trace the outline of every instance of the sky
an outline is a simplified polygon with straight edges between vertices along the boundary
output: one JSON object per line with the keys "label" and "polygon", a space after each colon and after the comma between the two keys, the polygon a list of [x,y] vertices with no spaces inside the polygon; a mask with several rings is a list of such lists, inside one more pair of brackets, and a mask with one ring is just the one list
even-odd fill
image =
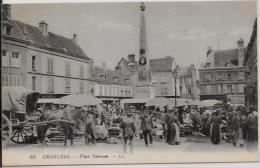
{"label": "sky", "polygon": [[[237,40],[243,37],[246,47],[251,36],[254,21],[257,15],[256,10],[256,1],[219,1],[217,2],[145,2],[146,7],[145,16],[146,21],[147,53],[148,58],[161,58],[167,56],[171,56],[175,58],[176,63],[182,66],[188,66],[192,64],[199,68],[201,63],[205,60],[207,50],[210,45],[213,50],[221,49],[237,48]],[[20,4],[12,5],[12,18],[18,20],[37,26],[39,22],[43,20],[48,23],[49,31],[72,39],[74,33],[78,34],[78,43],[88,56],[93,59],[95,65],[101,65],[104,61],[109,68],[114,68],[121,58],[131,54],[135,54],[137,59],[139,54],[140,18],[140,3],[134,2],[114,3],[94,3],[40,4]]]}

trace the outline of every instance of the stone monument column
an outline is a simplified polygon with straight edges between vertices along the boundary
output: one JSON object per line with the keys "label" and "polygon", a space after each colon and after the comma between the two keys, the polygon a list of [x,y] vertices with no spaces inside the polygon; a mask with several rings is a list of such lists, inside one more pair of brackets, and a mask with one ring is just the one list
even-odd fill
{"label": "stone monument column", "polygon": [[138,71],[138,81],[135,88],[135,98],[151,98],[155,97],[154,87],[150,81],[149,64],[150,64],[147,53],[146,34],[145,16],[145,12],[146,8],[143,2],[142,2],[140,6],[141,11],[140,22],[140,32],[139,51]]}

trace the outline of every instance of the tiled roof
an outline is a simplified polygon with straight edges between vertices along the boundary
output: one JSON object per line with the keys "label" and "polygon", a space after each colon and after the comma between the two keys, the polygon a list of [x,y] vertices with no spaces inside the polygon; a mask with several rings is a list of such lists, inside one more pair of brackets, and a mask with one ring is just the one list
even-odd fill
{"label": "tiled roof", "polygon": [[122,61],[126,66],[130,72],[134,72],[138,69],[139,65],[137,61],[134,62],[134,70],[130,67],[128,63],[129,63],[128,60],[123,57],[122,57],[118,64],[118,67],[121,63]]}
{"label": "tiled roof", "polygon": [[226,62],[228,62],[232,60],[236,61],[234,62],[238,61],[238,49],[230,49],[226,50],[219,50],[215,51],[214,59],[214,63],[215,67],[225,67]]}
{"label": "tiled roof", "polygon": [[169,72],[174,70],[172,69],[173,63],[173,58],[171,57],[164,57],[166,58],[155,59],[151,59],[150,62],[150,68],[151,72]]}
{"label": "tiled roof", "polygon": [[4,21],[7,22],[13,25],[13,35],[14,37],[23,38],[29,41],[33,46],[44,49],[68,55],[74,57],[86,60],[91,60],[83,51],[78,44],[77,44],[71,39],[50,32],[49,31],[47,36],[44,36],[38,27],[33,26],[19,21],[13,20],[8,20]]}
{"label": "tiled roof", "polygon": [[[100,67],[94,67],[92,71],[92,80],[99,82],[97,83],[106,84],[113,84],[126,85],[125,80],[126,79],[128,78],[122,74],[118,71],[114,70],[106,70],[106,71]],[[118,78],[118,82],[115,81],[115,78]]]}

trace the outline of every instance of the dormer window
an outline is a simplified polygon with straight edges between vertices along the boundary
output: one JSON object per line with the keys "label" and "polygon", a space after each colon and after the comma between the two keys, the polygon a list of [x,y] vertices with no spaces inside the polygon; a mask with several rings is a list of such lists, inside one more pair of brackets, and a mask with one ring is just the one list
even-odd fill
{"label": "dormer window", "polygon": [[115,83],[118,83],[119,81],[118,77],[115,77],[113,78]]}
{"label": "dormer window", "polygon": [[4,30],[3,34],[6,35],[12,36],[13,34],[13,26],[11,25],[6,25],[4,26]]}
{"label": "dormer window", "polygon": [[65,48],[62,48],[62,50],[66,53],[69,51]]}
{"label": "dormer window", "polygon": [[127,78],[125,79],[123,80],[125,80],[125,84],[129,84],[129,79]]}
{"label": "dormer window", "polygon": [[106,76],[104,75],[100,75],[100,77],[102,80],[106,80]]}

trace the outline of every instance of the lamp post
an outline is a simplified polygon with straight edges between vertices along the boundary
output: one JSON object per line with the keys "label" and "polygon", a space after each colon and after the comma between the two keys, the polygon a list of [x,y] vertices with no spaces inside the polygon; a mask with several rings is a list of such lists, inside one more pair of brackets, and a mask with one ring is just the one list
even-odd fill
{"label": "lamp post", "polygon": [[177,88],[176,84],[177,86],[177,82],[178,72],[176,68],[175,68],[173,72],[173,75],[175,87],[175,111],[177,112],[177,96],[176,98],[177,94],[177,89],[176,88]]}

